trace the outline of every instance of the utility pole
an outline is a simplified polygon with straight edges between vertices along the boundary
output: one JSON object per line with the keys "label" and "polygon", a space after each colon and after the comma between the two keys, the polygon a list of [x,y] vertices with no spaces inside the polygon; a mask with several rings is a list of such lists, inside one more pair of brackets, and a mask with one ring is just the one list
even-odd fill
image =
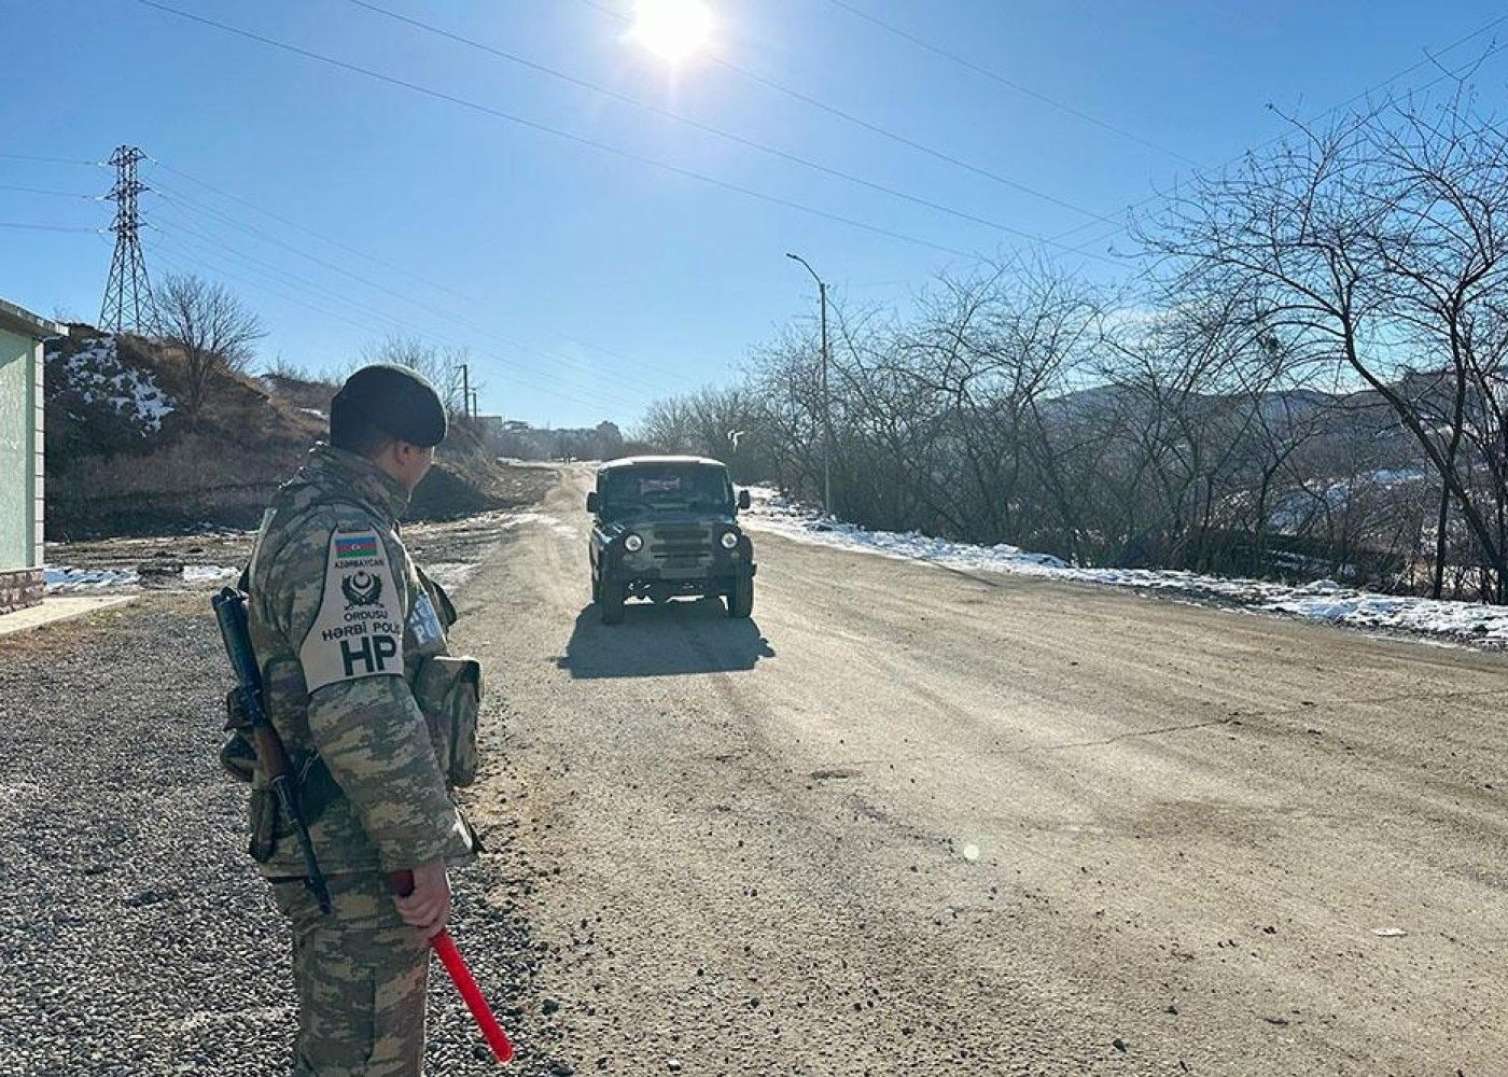
{"label": "utility pole", "polygon": [[832,510],[831,467],[832,446],[831,403],[829,387],[829,371],[830,361],[827,322],[827,286],[805,259],[796,254],[787,252],[787,257],[802,264],[817,283],[819,290],[821,336],[821,389],[823,401],[823,455],[824,511],[831,516]]}
{"label": "utility pole", "polygon": [[470,414],[472,419],[478,418],[479,414],[479,409],[478,398],[479,390],[475,389],[471,389],[469,394]]}
{"label": "utility pole", "polygon": [[117,203],[116,215],[110,230],[116,234],[116,242],[101,309],[100,327],[118,333],[129,329],[139,332],[147,327],[142,317],[144,304],[148,320],[154,320],[152,296],[138,233],[140,224],[137,196],[149,189],[137,180],[137,163],[147,156],[140,148],[122,145],[115,150],[108,162],[117,169],[116,181],[106,199]]}

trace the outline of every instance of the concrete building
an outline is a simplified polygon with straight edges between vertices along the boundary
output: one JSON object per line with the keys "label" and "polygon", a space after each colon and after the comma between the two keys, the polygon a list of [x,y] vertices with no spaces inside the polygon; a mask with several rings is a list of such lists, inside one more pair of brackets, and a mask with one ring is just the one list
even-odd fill
{"label": "concrete building", "polygon": [[65,334],[65,328],[0,299],[0,614],[41,602],[43,594],[44,447],[43,338]]}

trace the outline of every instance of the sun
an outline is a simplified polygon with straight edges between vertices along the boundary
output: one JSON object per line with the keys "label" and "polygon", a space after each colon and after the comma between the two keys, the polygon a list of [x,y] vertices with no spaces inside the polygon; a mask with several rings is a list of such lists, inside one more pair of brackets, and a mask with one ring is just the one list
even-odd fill
{"label": "sun", "polygon": [[643,45],[662,57],[673,62],[685,59],[701,49],[710,39],[713,23],[711,14],[703,0],[638,0],[633,35]]}

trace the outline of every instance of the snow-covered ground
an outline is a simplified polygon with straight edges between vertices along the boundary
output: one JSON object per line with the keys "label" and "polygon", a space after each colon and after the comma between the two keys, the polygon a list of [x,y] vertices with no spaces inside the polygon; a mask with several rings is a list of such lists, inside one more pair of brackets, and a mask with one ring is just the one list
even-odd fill
{"label": "snow-covered ground", "polygon": [[1217,599],[1258,610],[1374,630],[1405,631],[1458,640],[1508,644],[1508,607],[1385,595],[1346,587],[1328,580],[1295,586],[1252,579],[1210,576],[1181,571],[1074,567],[1051,555],[1032,553],[1005,544],[989,547],[950,542],[915,533],[871,531],[830,519],[793,503],[772,489],[751,487],[754,505],[742,522],[752,530],[773,533],[799,542],[929,563],[965,571],[1003,573],[1120,587],[1165,591],[1193,597]]}
{"label": "snow-covered ground", "polygon": [[[83,568],[55,565],[49,565],[44,569],[46,594],[72,594],[126,589],[141,586],[142,574],[133,568]],[[206,585],[230,580],[239,574],[239,569],[231,566],[211,565],[184,565],[181,575],[173,574],[171,578],[175,581],[190,586]]]}
{"label": "snow-covered ground", "polygon": [[85,403],[106,403],[117,413],[135,420],[144,434],[160,431],[164,417],[176,410],[172,400],[158,388],[151,374],[123,363],[119,357],[115,337],[102,337],[89,341],[63,364],[68,385],[78,392]]}
{"label": "snow-covered ground", "polygon": [[[115,540],[123,545],[102,555],[98,550],[86,552],[87,565],[70,565],[65,562],[79,553],[67,544],[49,544],[45,572],[46,594],[55,595],[137,590],[152,586],[203,587],[232,582],[241,570],[233,565],[213,563],[247,557],[253,533],[230,535],[245,541],[184,552],[172,549],[170,540]],[[552,514],[526,511],[487,513],[462,522],[433,525],[420,542],[444,550],[447,536],[457,525],[472,530],[503,532],[521,527],[546,527],[565,537],[580,538],[580,529]],[[421,557],[421,565],[430,576],[449,590],[462,588],[479,567],[478,561],[444,556],[443,552],[431,552],[432,561]],[[183,539],[180,544],[198,543],[203,540]],[[175,562],[182,565],[181,574],[174,570]],[[165,558],[159,569],[157,558]]]}
{"label": "snow-covered ground", "polygon": [[117,569],[113,568],[85,569],[66,566],[47,565],[45,569],[45,587],[47,595],[118,589],[139,584],[140,576],[134,569]]}

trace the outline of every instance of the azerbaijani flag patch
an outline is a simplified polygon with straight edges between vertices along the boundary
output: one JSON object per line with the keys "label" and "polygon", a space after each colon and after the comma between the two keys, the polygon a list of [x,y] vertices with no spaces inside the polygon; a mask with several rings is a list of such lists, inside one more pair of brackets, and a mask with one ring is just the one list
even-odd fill
{"label": "azerbaijani flag patch", "polygon": [[346,561],[376,557],[378,550],[377,537],[371,533],[348,538],[335,537],[335,555],[337,561]]}

